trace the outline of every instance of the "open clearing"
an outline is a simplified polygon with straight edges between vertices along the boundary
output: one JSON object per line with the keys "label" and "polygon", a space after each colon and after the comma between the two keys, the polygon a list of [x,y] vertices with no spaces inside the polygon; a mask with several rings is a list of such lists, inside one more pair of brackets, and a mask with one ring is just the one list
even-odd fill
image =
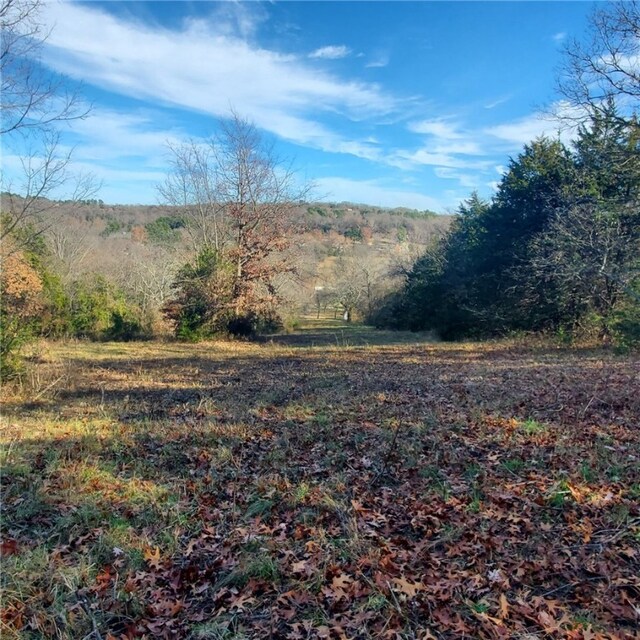
{"label": "open clearing", "polygon": [[560,350],[512,343],[446,344],[415,343],[416,337],[336,328],[314,329],[270,343],[211,343],[49,344],[42,347],[28,402],[18,395],[5,397],[2,435],[2,638],[139,638],[530,638],[633,638],[640,622],[640,365],[637,358],[596,351]]}

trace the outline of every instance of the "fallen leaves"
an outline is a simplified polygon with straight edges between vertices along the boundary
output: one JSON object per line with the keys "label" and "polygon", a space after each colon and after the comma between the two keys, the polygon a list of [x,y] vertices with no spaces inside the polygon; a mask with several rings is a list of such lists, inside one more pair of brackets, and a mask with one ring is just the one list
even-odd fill
{"label": "fallen leaves", "polygon": [[161,568],[160,551],[160,547],[148,547],[143,550],[143,557],[148,564],[149,568],[157,570]]}
{"label": "fallen leaves", "polygon": [[0,556],[9,556],[17,554],[19,551],[19,547],[18,542],[14,539],[2,539],[0,542]]}
{"label": "fallen leaves", "polygon": [[417,581],[411,581],[401,577],[399,578],[394,578],[392,582],[393,586],[393,590],[400,593],[412,598],[418,593],[422,590],[424,590],[424,586],[421,582]]}
{"label": "fallen leaves", "polygon": [[[636,362],[610,357],[516,351],[496,346],[443,345],[289,351],[251,346],[232,358],[183,345],[144,361],[145,346],[102,362],[99,372],[84,362],[87,390],[69,390],[64,411],[79,417],[80,435],[64,419],[47,434],[13,446],[11,465],[3,477],[3,518],[7,524],[0,544],[6,593],[2,621],[8,628],[64,638],[95,636],[114,639],[196,637],[202,628],[223,637],[274,638],[492,638],[537,637],[615,640],[633,636],[640,619],[640,552],[638,397],[630,392],[639,372]],[[127,399],[104,408],[103,422],[87,422],[94,375],[107,390],[103,397]],[[589,402],[592,385],[605,376],[598,402]]]}

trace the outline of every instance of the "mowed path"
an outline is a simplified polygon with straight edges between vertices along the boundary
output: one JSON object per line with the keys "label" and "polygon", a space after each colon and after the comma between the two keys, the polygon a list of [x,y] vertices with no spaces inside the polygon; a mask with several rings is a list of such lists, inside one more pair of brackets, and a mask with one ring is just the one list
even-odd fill
{"label": "mowed path", "polygon": [[52,344],[41,347],[28,393],[5,393],[2,429],[2,637],[13,638],[478,638],[633,638],[640,622],[640,364],[636,357],[593,351],[568,351],[503,342],[486,344],[434,344],[406,334],[388,334],[337,325],[251,343]]}

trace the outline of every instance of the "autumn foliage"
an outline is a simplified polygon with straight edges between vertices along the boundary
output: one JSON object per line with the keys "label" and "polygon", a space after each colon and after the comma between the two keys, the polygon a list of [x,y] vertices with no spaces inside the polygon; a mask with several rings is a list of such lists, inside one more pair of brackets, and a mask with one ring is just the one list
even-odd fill
{"label": "autumn foliage", "polygon": [[14,252],[5,257],[2,261],[2,267],[0,275],[0,358],[3,375],[10,374],[14,368],[14,354],[21,344],[30,337],[32,325],[43,307],[42,292],[43,288],[41,278],[22,252]]}

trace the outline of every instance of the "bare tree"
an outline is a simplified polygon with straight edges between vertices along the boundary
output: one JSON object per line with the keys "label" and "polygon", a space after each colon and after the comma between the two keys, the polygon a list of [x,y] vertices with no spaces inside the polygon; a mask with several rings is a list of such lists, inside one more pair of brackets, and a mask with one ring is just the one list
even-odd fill
{"label": "bare tree", "polygon": [[42,25],[41,14],[44,0],[0,0],[0,75],[1,79],[0,106],[0,134],[4,135],[15,132],[40,131],[57,123],[84,117],[89,111],[81,102],[77,93],[69,90],[65,79],[48,74],[39,63],[43,46],[49,34]]}
{"label": "bare tree", "polygon": [[333,280],[328,289],[342,309],[344,313],[345,320],[352,321],[356,313],[363,317],[369,317],[375,309],[377,303],[392,287],[392,277],[389,263],[369,254],[364,253],[359,255],[355,254],[339,257],[334,265],[333,274]]}
{"label": "bare tree", "polygon": [[184,218],[193,247],[196,252],[205,246],[213,247],[217,252],[222,249],[226,240],[224,230],[224,208],[217,197],[214,148],[212,141],[205,144],[198,144],[195,140],[179,145],[169,145],[170,170],[164,183],[158,186],[160,197],[166,203],[176,207]]}
{"label": "bare tree", "polygon": [[[0,241],[4,242],[10,237],[14,238],[11,246],[18,250],[22,249],[36,238],[51,229],[56,224],[58,203],[53,199],[64,191],[65,198],[70,204],[79,203],[94,196],[100,186],[91,174],[75,174],[70,171],[70,153],[59,154],[59,134],[52,132],[44,132],[44,146],[30,150],[20,157],[21,170],[18,185],[7,179],[2,171],[2,209],[3,215],[0,227]],[[18,234],[21,229],[24,233]]]}
{"label": "bare tree", "polygon": [[48,244],[55,267],[55,271],[61,276],[63,282],[68,283],[78,278],[81,269],[87,257],[94,247],[94,243],[89,237],[89,229],[76,224],[73,228],[68,224],[51,226],[46,235]]}
{"label": "bare tree", "polygon": [[[77,93],[68,90],[67,80],[44,71],[38,59],[48,35],[41,22],[42,0],[0,0],[0,68],[2,88],[0,96],[0,132],[5,154],[1,177],[3,195],[0,237],[4,255],[22,249],[54,225],[57,204],[50,200],[61,196],[74,203],[94,196],[99,186],[91,175],[74,175],[70,170],[70,152],[63,150],[56,126],[63,122],[85,117],[89,111],[81,104]],[[14,158],[19,166],[8,167],[7,152],[12,146],[16,149]]]}
{"label": "bare tree", "polygon": [[157,311],[168,301],[172,293],[174,283],[179,267],[179,260],[174,253],[162,247],[145,248],[143,253],[131,257],[121,264],[116,280],[124,291],[128,292],[138,303],[142,312]]}
{"label": "bare tree", "polygon": [[619,118],[629,118],[638,107],[640,99],[640,4],[635,0],[605,3],[603,7],[597,7],[591,16],[589,34],[585,41],[572,40],[564,47],[564,62],[558,78],[559,93],[566,98],[573,110],[564,110],[560,116],[584,119],[585,113],[592,115],[601,113],[612,100],[619,109]]}

